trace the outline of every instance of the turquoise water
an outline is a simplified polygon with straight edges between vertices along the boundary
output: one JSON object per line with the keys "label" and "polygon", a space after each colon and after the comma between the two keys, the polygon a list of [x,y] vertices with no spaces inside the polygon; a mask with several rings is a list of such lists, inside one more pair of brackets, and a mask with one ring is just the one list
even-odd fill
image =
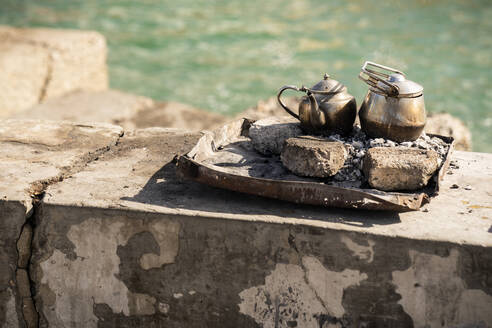
{"label": "turquoise water", "polygon": [[371,60],[403,70],[409,78],[423,84],[427,111],[447,111],[463,119],[473,131],[474,150],[492,152],[492,8],[492,1],[375,1],[302,1],[278,0],[260,1],[150,0],[132,1],[0,0],[0,23],[18,26],[40,26],[97,30],[106,36],[110,50],[108,59],[112,87],[152,97],[156,99],[181,101],[208,110],[232,115],[256,103],[258,99],[272,97],[283,84],[312,85],[326,72],[347,85],[350,91],[360,103],[368,87],[356,78],[363,60]]}

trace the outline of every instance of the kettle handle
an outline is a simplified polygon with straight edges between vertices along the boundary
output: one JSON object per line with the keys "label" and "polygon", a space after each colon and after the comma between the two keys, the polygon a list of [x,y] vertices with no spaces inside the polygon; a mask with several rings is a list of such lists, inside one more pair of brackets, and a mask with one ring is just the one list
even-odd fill
{"label": "kettle handle", "polygon": [[[371,69],[367,68],[367,66],[371,66],[379,68],[383,70],[390,71],[404,76],[406,75],[402,72],[392,68],[378,64],[368,61],[366,61],[362,67],[358,77],[364,82],[385,94],[392,96],[397,96],[399,93],[399,88],[394,84],[386,80],[390,75]],[[390,92],[378,86],[378,81],[386,85],[390,88]],[[368,76],[364,78],[364,74]]]}
{"label": "kettle handle", "polygon": [[285,105],[281,100],[281,95],[284,91],[289,89],[297,91],[304,91],[293,85],[285,85],[287,86],[283,86],[279,91],[277,95],[277,98],[278,102],[284,110],[292,116],[296,118],[296,119],[300,119],[298,115],[296,114]]}

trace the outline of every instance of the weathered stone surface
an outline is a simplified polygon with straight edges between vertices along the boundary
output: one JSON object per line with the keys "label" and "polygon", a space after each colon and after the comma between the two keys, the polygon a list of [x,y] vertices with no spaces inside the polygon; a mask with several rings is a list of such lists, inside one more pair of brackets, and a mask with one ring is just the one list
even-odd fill
{"label": "weathered stone surface", "polygon": [[0,264],[0,323],[0,327],[29,327],[36,322],[36,314],[32,301],[28,296],[29,284],[26,276],[30,251],[30,225],[25,223],[33,214],[32,197],[43,190],[44,184],[60,180],[64,175],[81,169],[86,162],[94,158],[102,149],[115,144],[122,132],[121,128],[108,125],[78,125],[64,122],[4,120],[0,122]]}
{"label": "weathered stone surface", "polygon": [[271,117],[259,120],[253,123],[249,129],[249,137],[251,138],[253,145],[257,151],[263,154],[281,154],[285,141],[289,138],[296,137],[302,134],[302,131],[299,124],[295,119],[286,117]]}
{"label": "weathered stone surface", "polygon": [[[454,159],[459,167],[443,181],[441,194],[426,207],[427,212],[389,213],[342,210],[302,206],[225,191],[176,179],[172,157],[191,148],[199,136],[168,129],[147,129],[124,135],[118,145],[79,172],[48,188],[35,234],[33,265],[41,323],[62,326],[71,321],[75,327],[124,327],[145,326],[198,327],[209,326],[232,327],[319,327],[331,322],[347,326],[370,326],[419,327],[439,325],[451,326],[489,322],[492,287],[484,278],[490,270],[492,244],[488,230],[492,224],[491,199],[492,155],[457,152]],[[451,184],[466,185],[473,185],[473,193],[462,189],[448,189]],[[379,304],[371,308],[375,298]]]}
{"label": "weathered stone surface", "polygon": [[[85,160],[97,156],[97,151],[102,151],[107,147],[114,144],[123,132],[122,128],[107,124],[79,124],[67,122],[59,122],[36,120],[2,120],[0,126],[0,180],[4,183],[0,184],[0,195],[7,195],[15,191],[19,193],[26,191],[26,187],[37,181],[55,179],[75,166],[85,164]],[[35,188],[30,191],[36,192]]]}
{"label": "weathered stone surface", "polygon": [[77,89],[88,90],[103,90],[107,88],[108,84],[106,61],[106,43],[104,37],[97,32],[38,28],[34,29],[23,29],[4,26],[0,26],[0,70],[7,73],[0,78],[0,87],[4,90],[0,100],[0,117],[6,117],[17,111],[22,110],[45,100]]}
{"label": "weathered stone surface", "polygon": [[175,128],[193,131],[210,130],[217,128],[225,124],[228,120],[228,118],[219,114],[195,108],[185,104],[174,102],[162,102],[151,108],[148,108],[139,112],[132,120],[133,124],[138,128],[157,127]]}
{"label": "weathered stone surface", "polygon": [[322,139],[308,137],[301,137],[297,138],[290,138],[286,140],[281,156],[281,159],[284,166],[297,175],[312,177],[327,177],[335,175],[343,166],[347,157],[347,152],[344,146],[341,142],[332,142]]}
{"label": "weathered stone surface", "polygon": [[380,147],[375,147],[368,150],[364,158],[363,169],[365,175],[371,187],[378,189],[387,191],[404,190],[416,190],[424,187],[438,168],[439,164],[439,158],[437,153],[432,150],[425,150],[400,147],[396,148]]}
{"label": "weathered stone surface", "polygon": [[432,113],[428,115],[427,122],[425,128],[425,133],[430,133],[453,137],[455,140],[455,149],[461,150],[470,151],[472,147],[471,135],[470,131],[463,122],[459,119],[453,116],[448,113]]}
{"label": "weathered stone surface", "polygon": [[95,91],[81,91],[79,90],[51,99],[20,112],[15,113],[11,118],[24,119],[39,119],[61,121],[83,122],[87,123],[98,122],[114,124],[121,126],[126,129],[131,129],[135,127],[134,119],[138,116],[140,112],[153,107],[155,102],[152,99],[123,92],[117,90]]}

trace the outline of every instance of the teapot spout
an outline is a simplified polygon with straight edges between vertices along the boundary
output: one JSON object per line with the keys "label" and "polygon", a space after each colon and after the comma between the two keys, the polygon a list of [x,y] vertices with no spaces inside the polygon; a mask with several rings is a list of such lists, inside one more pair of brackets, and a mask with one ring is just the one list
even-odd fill
{"label": "teapot spout", "polygon": [[323,111],[321,111],[314,95],[312,92],[308,91],[307,94],[308,100],[309,98],[311,108],[310,109],[310,116],[311,124],[312,124],[314,128],[320,128],[325,125],[326,121],[325,114]]}

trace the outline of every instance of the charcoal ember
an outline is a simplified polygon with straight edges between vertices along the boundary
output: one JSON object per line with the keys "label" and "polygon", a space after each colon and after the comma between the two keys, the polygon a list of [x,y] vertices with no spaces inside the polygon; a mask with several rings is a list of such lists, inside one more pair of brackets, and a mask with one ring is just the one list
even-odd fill
{"label": "charcoal ember", "polygon": [[352,141],[351,144],[354,148],[359,149],[360,149],[364,147],[364,143],[360,141]]}
{"label": "charcoal ember", "polygon": [[439,166],[439,154],[432,150],[419,149],[404,147],[391,148],[383,147],[376,147],[368,150],[366,157],[364,159],[363,170],[370,186],[374,188],[386,191],[407,190],[416,190],[424,187],[435,172]]}
{"label": "charcoal ember", "polygon": [[328,141],[322,138],[306,137],[299,137],[297,138],[290,138],[286,140],[285,145],[281,154],[281,159],[284,166],[296,175],[310,177],[329,177],[335,175],[343,166],[347,157],[347,151],[342,142],[334,141]]}
{"label": "charcoal ember", "polygon": [[271,117],[259,120],[253,123],[249,129],[249,136],[252,141],[254,148],[259,152],[265,155],[277,154],[276,155],[281,153],[285,141],[289,138],[302,135],[302,131],[298,122],[298,121],[293,118],[287,117]]}
{"label": "charcoal ember", "polygon": [[340,136],[341,135],[335,134],[328,136],[327,140],[332,141],[334,141],[343,142]]}

